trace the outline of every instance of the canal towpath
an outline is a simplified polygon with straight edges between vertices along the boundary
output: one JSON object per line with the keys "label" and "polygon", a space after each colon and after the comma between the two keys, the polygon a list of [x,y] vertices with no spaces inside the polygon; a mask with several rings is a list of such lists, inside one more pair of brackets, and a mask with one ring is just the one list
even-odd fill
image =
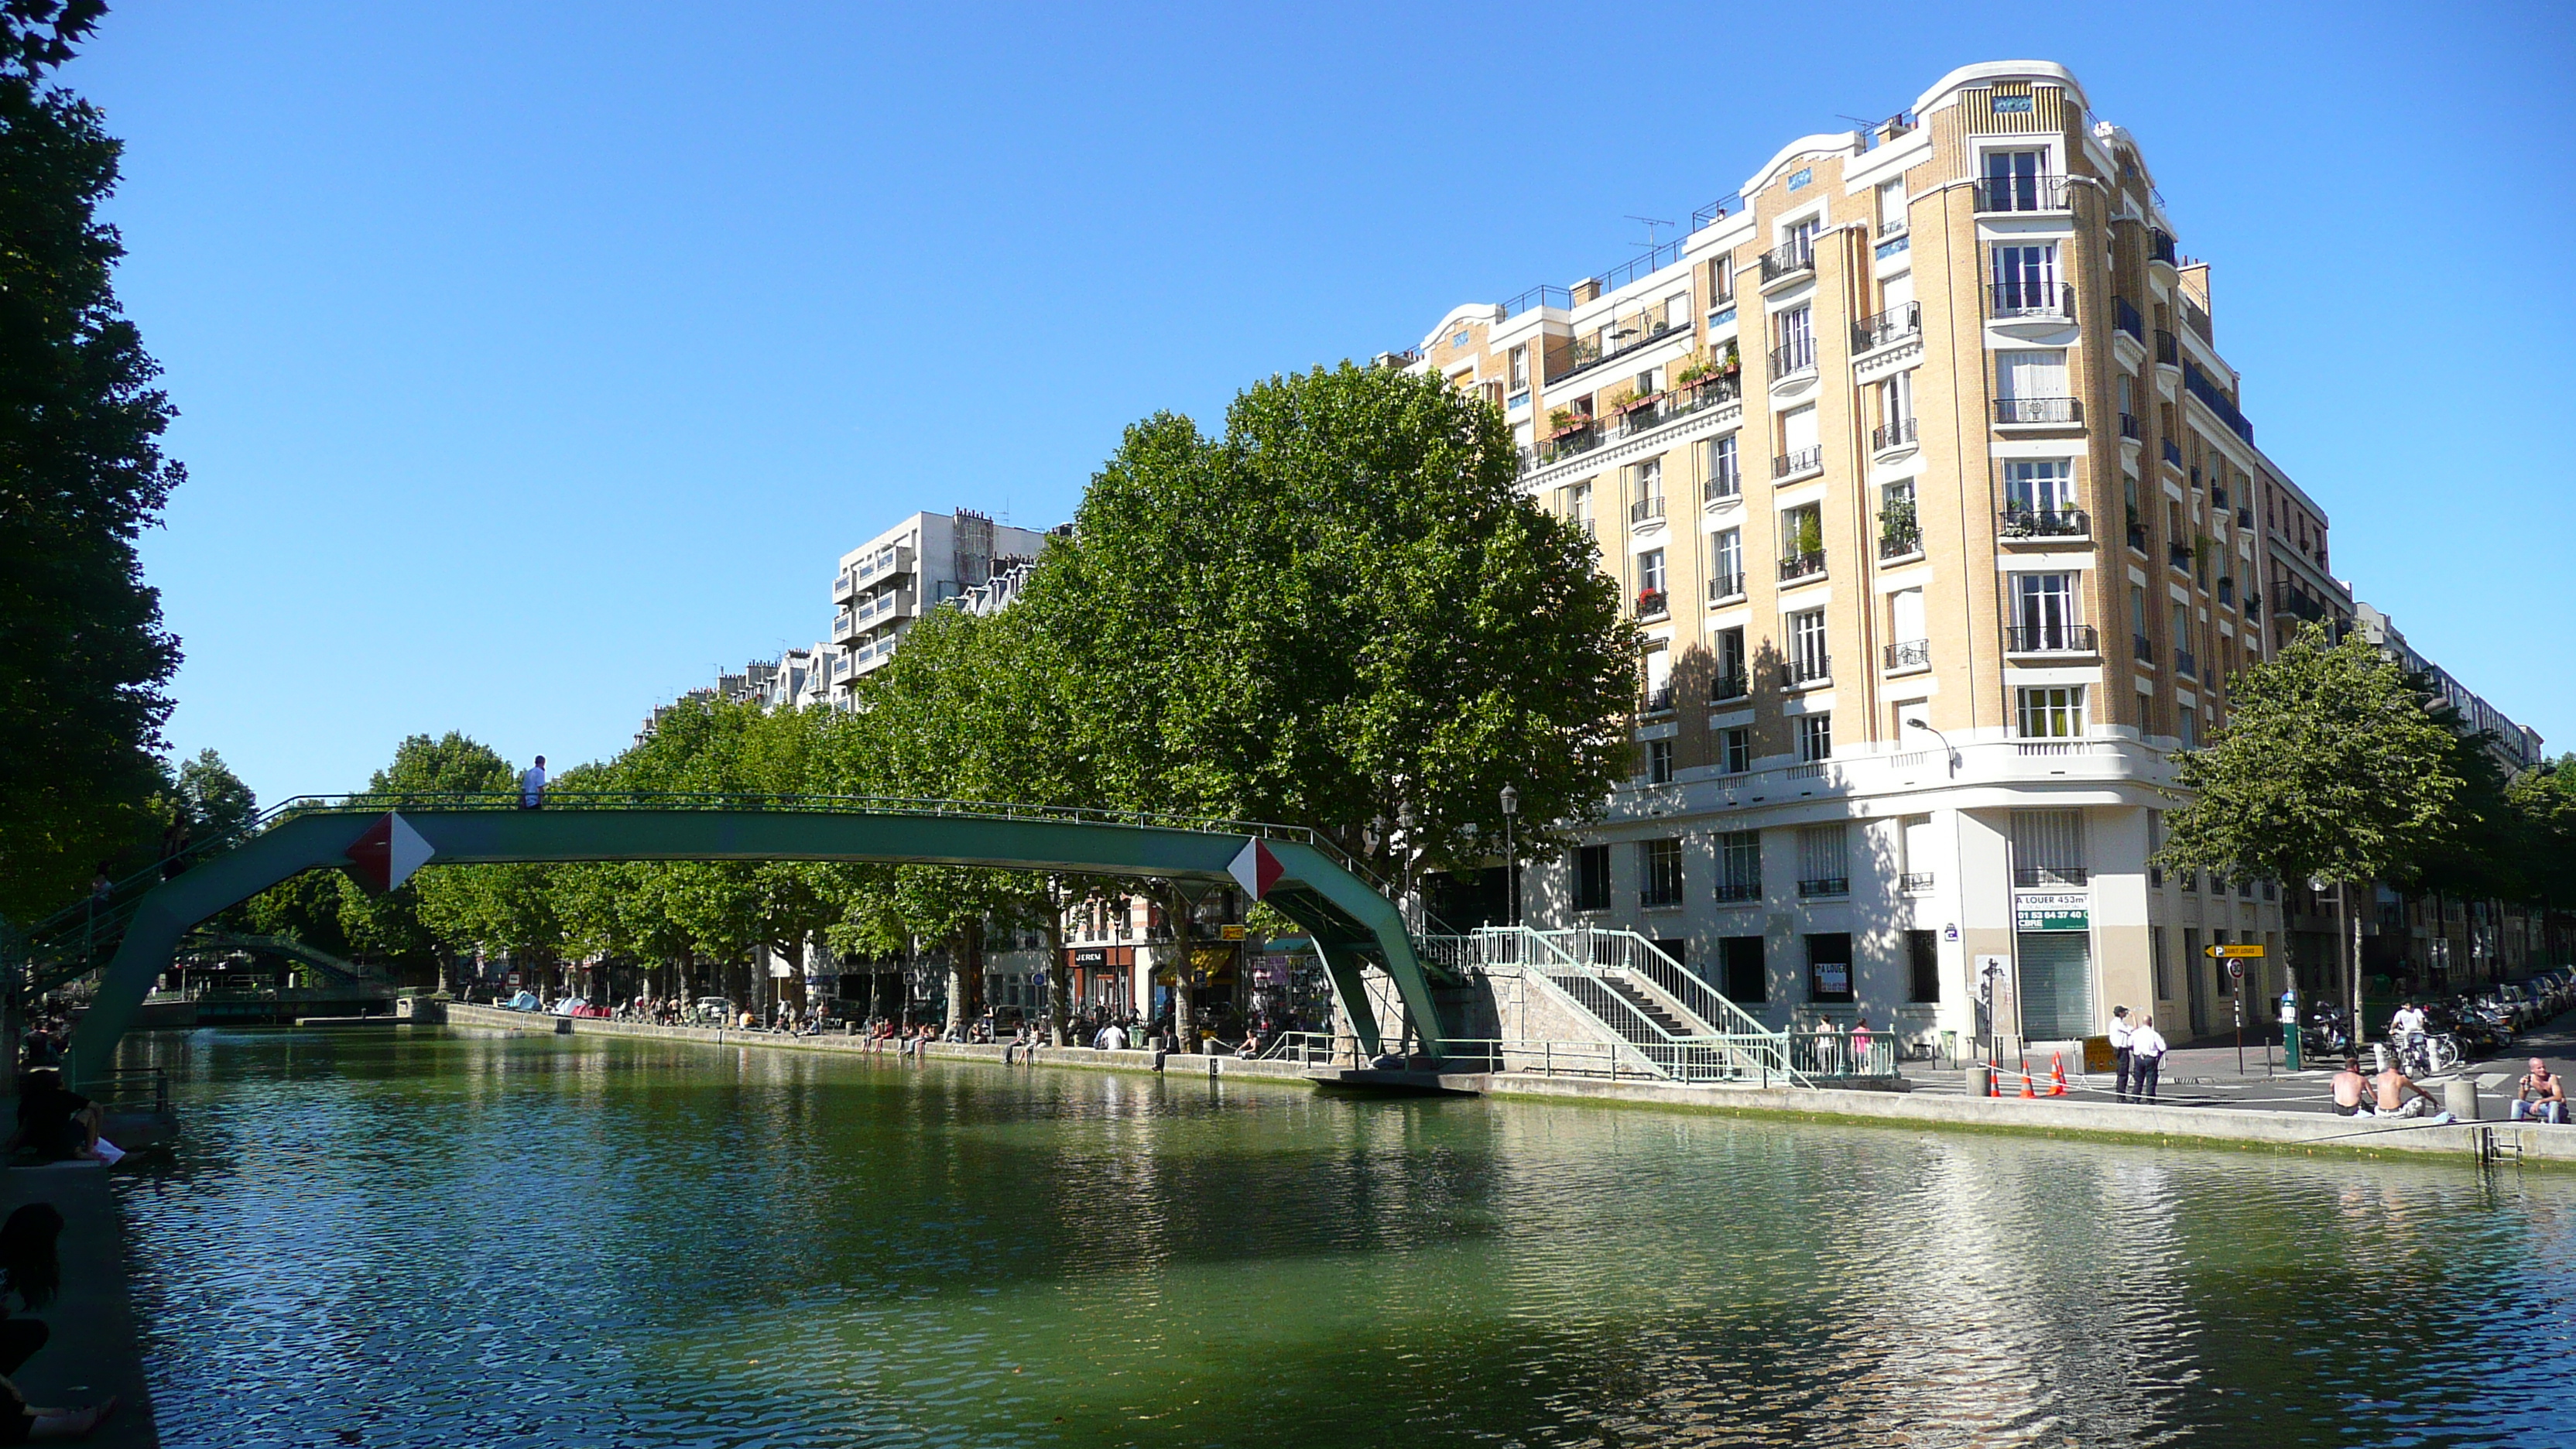
{"label": "canal towpath", "polygon": [[125,1213],[104,1166],[7,1167],[4,1212],[38,1201],[53,1204],[65,1219],[58,1243],[61,1288],[56,1299],[31,1315],[49,1325],[50,1339],[13,1378],[29,1404],[51,1407],[94,1405],[113,1395],[118,1405],[107,1421],[80,1442],[103,1449],[152,1449],[160,1443],[143,1367],[140,1327],[131,1303]]}
{"label": "canal towpath", "polygon": [[[1899,1091],[1706,1085],[1520,1072],[1447,1074],[1442,1085],[1484,1095],[1568,1098],[1603,1103],[1783,1116],[1799,1120],[2124,1139],[2157,1144],[2442,1157],[2473,1163],[2497,1158],[2576,1166],[2576,1128],[2487,1121],[2446,1125],[2338,1117],[2326,1109],[2323,1073],[2313,1083],[2249,1080],[2245,1096],[2180,1095],[2152,1104],[2116,1104],[2100,1077],[2061,1098],[2018,1099],[2018,1079],[1998,1098],[1968,1097],[1959,1071],[1929,1068]],[[455,1026],[539,1033],[676,1039],[746,1049],[866,1053],[866,1039],[553,1017],[450,1002],[446,1017]],[[1175,1054],[1161,1064],[1165,1076],[1305,1078],[1307,1069],[1294,1062]],[[1155,1072],[1153,1052],[1043,1048],[1037,1066]],[[1001,1046],[933,1042],[926,1049],[932,1058],[1002,1062]],[[2481,1089],[2485,1115],[2503,1118],[2505,1097]],[[2048,1090],[2044,1071],[2035,1075],[2038,1092]],[[2258,1084],[2268,1096],[2258,1101],[2249,1090]]]}

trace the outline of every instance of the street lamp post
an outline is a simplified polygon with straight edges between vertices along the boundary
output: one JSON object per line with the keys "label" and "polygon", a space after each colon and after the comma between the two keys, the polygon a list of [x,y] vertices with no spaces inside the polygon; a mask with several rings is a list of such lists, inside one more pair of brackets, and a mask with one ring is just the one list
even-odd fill
{"label": "street lamp post", "polygon": [[1517,861],[1514,846],[1514,828],[1520,797],[1516,788],[1508,784],[1500,791],[1500,803],[1506,828],[1507,908],[1507,924],[1515,927],[1519,926]]}

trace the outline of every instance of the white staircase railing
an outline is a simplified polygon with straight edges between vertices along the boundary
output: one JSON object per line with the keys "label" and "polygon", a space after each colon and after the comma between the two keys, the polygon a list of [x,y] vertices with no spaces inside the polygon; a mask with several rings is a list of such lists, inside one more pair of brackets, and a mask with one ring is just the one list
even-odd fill
{"label": "white staircase railing", "polygon": [[[1581,928],[1545,931],[1524,927],[1484,927],[1466,936],[1436,937],[1425,942],[1426,953],[1463,975],[1469,968],[1518,971],[1589,1016],[1630,1047],[1657,1073],[1672,1080],[1811,1084],[1792,1060],[1788,1035],[1763,1025],[1650,941],[1632,932]],[[1686,1030],[1678,1036],[1639,1005],[1631,990],[1669,1013]]]}

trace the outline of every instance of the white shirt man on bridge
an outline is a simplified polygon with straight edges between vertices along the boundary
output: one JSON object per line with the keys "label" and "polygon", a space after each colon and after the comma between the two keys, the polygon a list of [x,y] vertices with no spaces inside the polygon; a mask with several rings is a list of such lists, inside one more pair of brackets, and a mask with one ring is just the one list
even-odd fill
{"label": "white shirt man on bridge", "polygon": [[522,797],[522,809],[536,809],[540,807],[546,783],[545,758],[537,755],[532,766],[523,773],[520,779],[520,786]]}

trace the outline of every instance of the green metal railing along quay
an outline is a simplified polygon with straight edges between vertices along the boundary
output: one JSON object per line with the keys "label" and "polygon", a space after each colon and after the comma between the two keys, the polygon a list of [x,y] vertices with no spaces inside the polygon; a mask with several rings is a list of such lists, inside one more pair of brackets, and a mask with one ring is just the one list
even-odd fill
{"label": "green metal railing along quay", "polygon": [[220,912],[306,870],[340,868],[389,812],[396,813],[437,865],[633,861],[814,861],[946,865],[1098,876],[1232,882],[1238,859],[1254,839],[1268,852],[1266,901],[1311,934],[1357,1035],[1373,1054],[1384,1045],[1361,973],[1370,964],[1388,973],[1424,1050],[1439,1057],[1441,1029],[1430,980],[1395,903],[1346,856],[1309,830],[1256,823],[976,802],[619,792],[547,795],[543,809],[519,809],[515,796],[396,794],[301,798],[281,804],[237,836],[209,842],[29,931],[24,989],[38,990],[98,969],[97,992],[73,1036],[68,1069],[76,1083],[104,1081],[123,1030],[190,930]]}

